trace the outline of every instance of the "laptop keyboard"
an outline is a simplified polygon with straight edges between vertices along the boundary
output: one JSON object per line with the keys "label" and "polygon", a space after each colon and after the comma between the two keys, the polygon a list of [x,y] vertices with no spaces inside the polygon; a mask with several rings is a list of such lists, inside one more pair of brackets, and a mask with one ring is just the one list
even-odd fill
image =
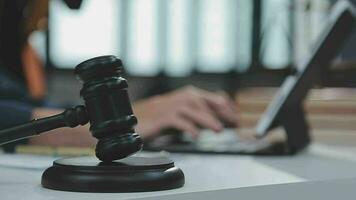
{"label": "laptop keyboard", "polygon": [[270,144],[263,140],[258,140],[248,141],[240,139],[235,129],[224,129],[224,131],[217,133],[211,130],[203,129],[199,135],[197,139],[193,139],[189,134],[176,134],[166,135],[162,136],[147,144],[145,150],[166,150],[172,152],[180,152],[203,153],[216,153],[239,154],[244,153],[246,154],[255,152],[260,149],[268,147]]}

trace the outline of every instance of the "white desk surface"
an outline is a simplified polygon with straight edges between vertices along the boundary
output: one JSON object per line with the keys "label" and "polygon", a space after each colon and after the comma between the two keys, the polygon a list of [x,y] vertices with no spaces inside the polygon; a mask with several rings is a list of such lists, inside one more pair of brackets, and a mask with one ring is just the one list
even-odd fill
{"label": "white desk surface", "polygon": [[[292,188],[310,189],[313,185],[311,181],[324,181],[318,185],[325,185],[325,188],[332,188],[335,183],[329,181],[336,179],[345,179],[345,181],[336,185],[346,184],[353,186],[348,188],[356,188],[356,148],[350,147],[335,147],[323,145],[313,145],[305,152],[293,157],[262,157],[219,155],[173,154],[169,156],[175,160],[176,165],[182,168],[186,177],[186,183],[184,187],[179,189],[157,192],[135,193],[82,193],[55,191],[43,188],[40,186],[41,175],[44,169],[49,166],[55,158],[42,156],[20,155],[0,155],[0,200],[14,199],[19,200],[25,199],[48,200],[61,200],[98,199],[102,200],[111,199],[145,199],[149,197],[156,200],[159,196],[163,199],[188,199],[192,198],[201,199],[216,199],[216,194],[229,194],[235,197],[239,194],[257,198],[256,194],[266,194],[259,191],[264,191],[268,194],[275,194],[275,190],[282,191],[296,191]],[[329,193],[336,194],[337,192],[331,190],[327,190]],[[250,191],[254,188],[260,192]],[[307,182],[309,185],[302,184]],[[216,190],[220,190],[215,192],[210,192]],[[208,191],[203,194],[202,191]]]}

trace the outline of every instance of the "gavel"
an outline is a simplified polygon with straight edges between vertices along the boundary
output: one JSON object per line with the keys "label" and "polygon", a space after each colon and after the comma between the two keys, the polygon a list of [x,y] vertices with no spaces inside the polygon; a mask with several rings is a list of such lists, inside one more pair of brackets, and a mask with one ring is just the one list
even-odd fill
{"label": "gavel", "polygon": [[103,56],[90,59],[83,62],[76,66],[75,70],[75,74],[83,84],[79,95],[84,99],[85,105],[81,105],[67,109],[60,114],[40,119],[35,119],[25,124],[0,131],[0,145],[13,141],[38,135],[44,132],[58,128],[65,127],[75,127],[90,122],[90,130],[93,136],[98,139],[95,151],[97,158],[104,162],[111,162],[111,161],[124,158],[141,150],[143,143],[139,135],[135,132],[134,127],[137,123],[137,118],[134,116],[128,94],[128,85],[126,80],[121,76],[123,66],[122,61],[114,56]]}

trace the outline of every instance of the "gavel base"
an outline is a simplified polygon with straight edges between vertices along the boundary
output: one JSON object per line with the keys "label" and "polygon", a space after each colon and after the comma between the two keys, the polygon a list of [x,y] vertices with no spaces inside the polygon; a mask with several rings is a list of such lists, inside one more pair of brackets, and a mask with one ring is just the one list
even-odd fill
{"label": "gavel base", "polygon": [[141,192],[165,190],[173,189],[181,187],[184,185],[184,175],[181,169],[175,166],[173,161],[165,157],[152,157],[133,156],[108,163],[101,162],[101,161],[94,157],[84,157],[68,158],[56,160],[50,168],[46,169],[42,176],[42,186],[46,188],[65,191],[86,192],[102,193],[103,192]]}

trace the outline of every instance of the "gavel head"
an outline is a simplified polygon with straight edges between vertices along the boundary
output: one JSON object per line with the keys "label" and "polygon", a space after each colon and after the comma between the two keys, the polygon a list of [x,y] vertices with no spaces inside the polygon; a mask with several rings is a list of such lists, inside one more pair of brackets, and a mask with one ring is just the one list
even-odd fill
{"label": "gavel head", "polygon": [[108,162],[126,157],[142,149],[142,141],[138,134],[135,132],[134,127],[137,123],[137,120],[133,113],[127,91],[128,85],[126,80],[121,77],[121,70],[123,66],[121,60],[113,56],[102,56],[87,60],[81,63],[75,68],[75,72],[78,78],[83,82],[83,86],[80,92],[81,97],[84,99],[89,117],[90,127],[91,134],[99,140],[96,146],[96,155],[101,161]]}

